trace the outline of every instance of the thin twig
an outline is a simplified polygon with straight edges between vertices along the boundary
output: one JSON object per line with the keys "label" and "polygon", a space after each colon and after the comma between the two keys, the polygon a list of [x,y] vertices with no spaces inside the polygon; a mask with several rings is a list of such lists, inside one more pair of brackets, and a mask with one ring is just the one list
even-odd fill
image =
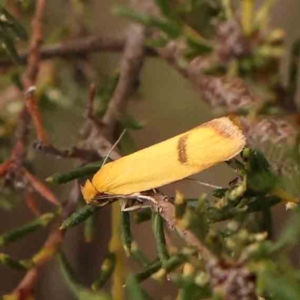
{"label": "thin twig", "polygon": [[[123,51],[125,43],[125,37],[115,37],[106,36],[108,37],[98,36],[90,36],[88,37],[75,39],[66,41],[51,45],[44,46],[40,51],[40,59],[44,60],[56,58],[62,58],[66,59],[79,57],[84,54],[84,55],[95,52],[101,52],[120,53]],[[0,68],[6,68],[13,67],[14,65],[13,61],[9,59],[0,59]],[[19,64],[26,64],[28,60],[29,52],[25,51],[20,53],[19,58],[20,56]],[[149,56],[158,56],[151,48],[146,48],[146,54]]]}
{"label": "thin twig", "polygon": [[96,87],[94,84],[90,84],[89,90],[88,105],[87,104],[86,118],[90,119],[94,124],[95,126],[99,128],[103,127],[103,125],[97,116],[95,115],[94,110],[94,105],[96,93]]}
{"label": "thin twig", "polygon": [[13,160],[11,159],[8,160],[0,164],[0,177],[4,176],[8,171],[13,163]]}
{"label": "thin twig", "polygon": [[180,227],[176,221],[175,211],[175,207],[171,198],[158,192],[153,196],[158,203],[151,203],[156,211],[163,217],[168,224],[169,228],[177,230],[188,245],[195,246],[205,261],[216,261],[217,259],[213,253],[191,232],[187,229]]}
{"label": "thin twig", "polygon": [[29,125],[30,117],[25,107],[24,108],[20,114],[17,127],[15,133],[17,140],[11,153],[11,158],[14,162],[15,163],[21,165],[26,153],[26,147],[29,130]]}
{"label": "thin twig", "polygon": [[95,151],[91,149],[85,149],[77,147],[74,146],[69,149],[63,150],[58,149],[52,145],[50,144],[44,144],[40,142],[35,142],[34,145],[35,150],[48,154],[60,159],[64,158],[69,159],[77,159],[81,160],[85,162],[98,160],[102,158],[102,156],[100,155]]}
{"label": "thin twig", "polygon": [[31,26],[32,30],[29,49],[28,59],[27,66],[22,79],[25,89],[29,89],[33,84],[34,86],[36,81],[39,70],[40,56],[40,49],[43,39],[43,19],[45,11],[46,4],[46,0],[38,0],[36,3],[35,15]]}
{"label": "thin twig", "polygon": [[40,50],[43,40],[43,19],[45,11],[46,5],[46,0],[38,0],[36,6],[35,15],[31,25],[32,30],[30,42],[28,60],[26,68],[22,78],[22,82],[26,92],[25,96],[25,100],[26,106],[34,124],[38,138],[44,143],[48,144],[48,137],[43,127],[42,122],[42,117],[39,109],[37,103],[37,99],[34,93],[35,89],[32,87],[35,85],[40,67]]}
{"label": "thin twig", "polygon": [[114,127],[120,115],[126,108],[128,101],[130,97],[136,89],[138,80],[144,57],[144,52],[145,30],[142,26],[138,25],[131,25],[129,29],[123,56],[121,60],[119,69],[120,71],[120,75],[118,83],[111,101],[110,100],[109,106],[105,115],[102,122],[112,129]]}
{"label": "thin twig", "polygon": [[15,169],[18,169],[26,155],[26,150],[27,138],[29,131],[28,129],[30,121],[29,112],[32,118],[33,118],[37,133],[44,143],[47,141],[47,136],[42,126],[41,119],[41,115],[37,106],[37,100],[34,95],[32,89],[30,89],[35,83],[38,75],[40,58],[39,57],[39,51],[42,41],[42,23],[45,7],[45,0],[37,0],[35,15],[32,24],[32,32],[28,57],[28,62],[22,79],[23,87],[27,90],[24,106],[20,114],[19,120],[16,131],[17,135],[17,140],[11,154],[11,159],[13,159]]}
{"label": "thin twig", "polygon": [[50,143],[49,142],[48,135],[43,126],[42,121],[42,116],[38,106],[38,99],[36,98],[35,91],[35,87],[31,86],[26,92],[25,97],[26,105],[27,109],[31,116],[34,126],[36,130],[37,137],[39,141],[46,145]]}
{"label": "thin twig", "polygon": [[93,118],[94,116],[94,103],[96,91],[96,88],[94,84],[91,84],[89,88],[89,93],[88,104],[87,108],[86,117]]}
{"label": "thin twig", "polygon": [[52,192],[41,180],[37,178],[32,174],[24,168],[23,169],[24,177],[36,192],[38,193],[51,203],[57,206],[60,206],[60,204],[58,200],[54,194]]}
{"label": "thin twig", "polygon": [[[144,57],[144,45],[145,33],[143,28],[138,25],[132,25],[129,29],[123,56],[121,58],[119,70],[120,75],[118,83],[108,108],[101,122],[95,118],[93,113],[94,91],[90,88],[87,116],[89,117],[87,121],[84,125],[83,131],[85,135],[83,141],[79,143],[80,148],[83,145],[96,150],[102,156],[106,156],[112,145],[111,141],[114,140],[113,135],[119,116],[126,108],[129,99],[135,90]],[[110,158],[115,159],[120,157],[118,153],[115,150]]]}
{"label": "thin twig", "polygon": [[36,217],[41,215],[41,212],[37,204],[37,199],[35,199],[35,194],[32,190],[32,188],[28,188],[25,192],[25,201],[28,208]]}

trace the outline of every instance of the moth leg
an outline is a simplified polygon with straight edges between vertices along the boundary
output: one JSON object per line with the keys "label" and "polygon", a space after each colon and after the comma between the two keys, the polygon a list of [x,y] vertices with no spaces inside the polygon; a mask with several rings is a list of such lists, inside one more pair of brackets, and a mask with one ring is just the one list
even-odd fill
{"label": "moth leg", "polygon": [[150,208],[152,208],[152,205],[143,204],[142,206],[141,204],[141,209]]}
{"label": "moth leg", "polygon": [[147,205],[143,204],[139,203],[141,204],[132,205],[134,206],[126,207],[124,205],[124,209],[121,208],[122,211],[133,211],[147,208],[151,208],[152,207],[151,205]]}
{"label": "moth leg", "polygon": [[157,202],[153,197],[144,195],[137,193],[136,194],[132,194],[133,197],[136,197],[137,200],[142,201],[144,200],[152,202],[153,204],[157,204]]}
{"label": "moth leg", "polygon": [[128,204],[125,200],[121,205],[121,211],[126,212],[127,210],[127,212],[141,209],[142,207],[143,209],[143,204],[140,203],[138,204],[127,207],[125,206]]}
{"label": "moth leg", "polygon": [[129,207],[121,208],[121,211],[126,212],[128,212],[138,210],[142,208],[142,206],[140,205],[136,205]]}
{"label": "moth leg", "polygon": [[124,201],[122,201],[121,206],[121,211],[126,211],[127,207],[126,209],[126,204],[128,204]]}
{"label": "moth leg", "polygon": [[102,202],[95,198],[91,201],[91,204],[98,207],[102,207],[107,205],[113,202],[113,201],[108,200],[104,201],[102,201]]}

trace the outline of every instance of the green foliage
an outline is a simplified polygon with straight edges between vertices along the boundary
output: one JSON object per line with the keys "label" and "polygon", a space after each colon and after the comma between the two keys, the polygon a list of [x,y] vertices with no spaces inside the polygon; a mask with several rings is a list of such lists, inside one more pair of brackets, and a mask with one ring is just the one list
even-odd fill
{"label": "green foliage", "polygon": [[277,180],[276,176],[271,169],[269,164],[261,152],[257,151],[248,151],[248,149],[243,152],[244,159],[248,160],[248,164],[246,168],[247,176],[247,181],[249,188],[256,191],[260,191],[264,193],[269,192],[275,185]]}
{"label": "green foliage", "polygon": [[152,217],[152,221],[153,231],[155,237],[157,248],[158,257],[163,264],[164,265],[169,259],[170,258],[167,247],[164,234],[164,226],[162,217],[157,213],[153,213]]}
{"label": "green foliage", "polygon": [[65,257],[61,252],[58,256],[58,258],[62,274],[65,281],[70,290],[76,299],[81,300],[107,300],[111,298],[99,291],[95,292],[91,291],[91,290],[86,288],[76,281],[75,277],[74,272],[71,268]]}
{"label": "green foliage", "polygon": [[141,287],[138,282],[138,280],[134,277],[136,276],[129,275],[126,281],[126,285],[128,292],[130,300],[131,299],[136,300],[140,300],[147,299],[149,298],[145,297],[145,292]]}
{"label": "green foliage", "polygon": [[139,282],[141,282],[147,279],[152,275],[156,273],[161,268],[162,264],[160,260],[154,260],[154,261],[150,263],[146,266],[145,266],[144,270],[141,271],[136,274],[136,277]]}
{"label": "green foliage", "polygon": [[15,241],[40,228],[47,227],[52,220],[54,219],[55,215],[54,213],[47,213],[43,215],[42,215],[34,220],[22,226],[1,235],[0,238],[0,245],[3,246]]}
{"label": "green foliage", "polygon": [[186,300],[191,299],[206,299],[209,297],[211,297],[211,293],[209,288],[208,285],[206,285],[200,286],[196,284],[194,276],[190,275],[177,275],[179,274],[172,276],[172,279],[177,286],[179,287],[179,291],[178,296],[182,299]]}
{"label": "green foliage", "polygon": [[65,173],[58,173],[48,177],[46,180],[47,181],[54,184],[62,184],[66,183],[75,179],[81,178],[84,176],[89,176],[97,172],[102,165],[102,160],[101,162],[97,162],[86,165],[75,169],[75,170]]}
{"label": "green foliage", "polygon": [[173,20],[169,19],[165,19],[156,17],[152,15],[145,14],[131,9],[125,6],[124,6],[119,5],[114,8],[114,13],[115,13],[120,16],[131,19],[131,20],[144,25],[158,29],[165,33],[168,37],[172,38],[176,38],[180,36],[181,30],[181,25],[177,22]]}
{"label": "green foliage", "polygon": [[286,267],[282,270],[272,262],[268,262],[270,263],[265,264],[264,268],[259,274],[259,285],[262,293],[264,293],[270,299],[280,300],[283,299],[287,299],[291,300],[296,299],[300,296],[299,281],[299,275],[298,271],[294,271],[289,268],[291,267]]}
{"label": "green foliage", "polygon": [[212,49],[212,45],[208,42],[203,39],[197,39],[187,38],[186,40],[188,48],[185,54],[185,57],[188,59],[192,59],[200,55],[205,55],[211,53]]}
{"label": "green foliage", "polygon": [[70,217],[65,220],[64,221],[60,227],[60,230],[64,230],[71,227],[75,226],[85,221],[89,218],[97,211],[98,207],[90,205],[85,205],[71,215]]}
{"label": "green foliage", "polygon": [[0,253],[0,264],[3,265],[4,265],[12,269],[23,271],[29,270],[31,266],[32,268],[34,264],[29,261],[19,261],[12,258],[10,256],[3,253]]}
{"label": "green foliage", "polygon": [[131,255],[132,251],[132,238],[131,225],[130,216],[129,212],[122,212],[122,226],[121,231],[124,249],[125,252],[127,256]]}
{"label": "green foliage", "polygon": [[97,115],[100,119],[104,115],[107,109],[111,99],[116,87],[119,80],[119,75],[117,71],[113,76],[106,78],[97,93],[98,98],[96,99],[99,100],[99,106],[97,109]]}
{"label": "green foliage", "polygon": [[98,278],[92,283],[91,288],[95,291],[101,288],[108,280],[112,274],[114,270],[116,261],[116,258],[114,253],[108,253],[102,264],[101,268],[101,272]]}
{"label": "green foliage", "polygon": [[164,16],[167,17],[171,17],[173,13],[173,11],[170,4],[169,0],[155,0],[155,2]]}
{"label": "green foliage", "polygon": [[7,54],[16,62],[18,62],[19,58],[15,45],[15,40],[18,39],[27,40],[27,34],[25,30],[21,24],[1,5],[0,6],[0,38],[2,49],[4,49]]}

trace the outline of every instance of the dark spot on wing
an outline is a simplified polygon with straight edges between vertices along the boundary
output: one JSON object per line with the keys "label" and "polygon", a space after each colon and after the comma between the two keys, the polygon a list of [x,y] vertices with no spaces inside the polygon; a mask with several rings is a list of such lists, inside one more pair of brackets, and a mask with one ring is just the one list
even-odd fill
{"label": "dark spot on wing", "polygon": [[180,137],[178,141],[177,148],[178,158],[179,162],[183,164],[187,163],[188,160],[186,146],[187,146],[186,142],[188,137],[188,135],[183,135],[185,136]]}
{"label": "dark spot on wing", "polygon": [[238,128],[232,121],[227,118],[223,117],[225,118],[215,119],[200,126],[205,127],[209,127],[213,129],[217,134],[225,138],[232,138],[239,132]]}

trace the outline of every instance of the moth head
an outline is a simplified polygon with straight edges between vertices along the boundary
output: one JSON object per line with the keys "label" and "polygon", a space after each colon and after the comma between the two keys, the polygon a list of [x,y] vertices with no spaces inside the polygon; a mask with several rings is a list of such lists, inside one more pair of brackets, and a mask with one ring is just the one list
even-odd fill
{"label": "moth head", "polygon": [[81,187],[81,191],[84,199],[87,204],[91,202],[99,192],[96,189],[90,180],[87,180],[84,185],[84,186]]}

